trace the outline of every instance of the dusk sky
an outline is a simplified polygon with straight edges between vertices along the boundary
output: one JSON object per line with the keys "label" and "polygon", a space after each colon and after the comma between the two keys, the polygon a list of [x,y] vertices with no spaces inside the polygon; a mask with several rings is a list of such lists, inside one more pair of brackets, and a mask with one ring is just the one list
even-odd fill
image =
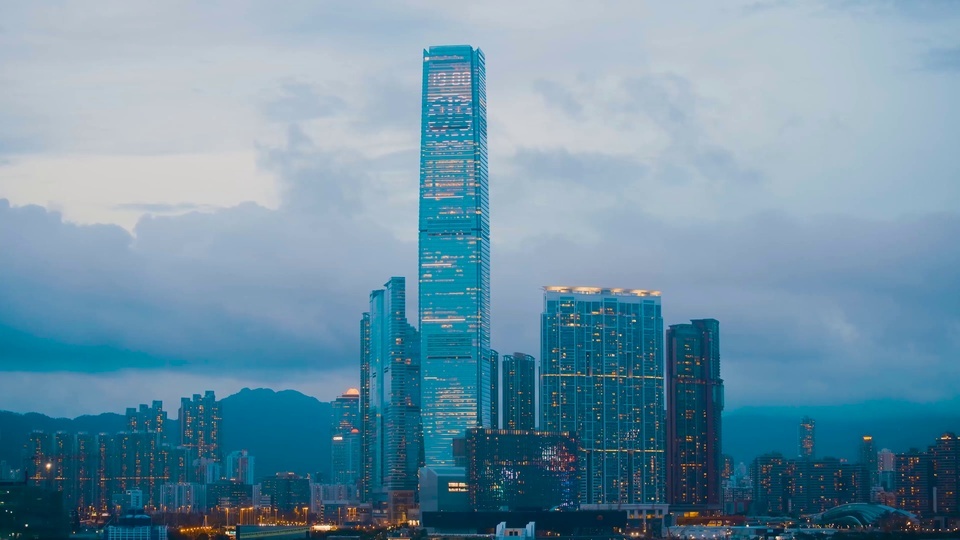
{"label": "dusk sky", "polygon": [[68,416],[118,410],[157,398],[174,411],[179,397],[213,388],[222,397],[245,386],[297,389],[326,401],[359,382],[359,321],[370,292],[395,275],[407,277],[410,321],[416,321],[417,218],[422,49],[435,44],[471,44],[486,53],[492,243],[492,346],[503,354],[521,350],[538,357],[543,285],[589,285],[661,290],[665,325],[710,317],[719,319],[727,408],[845,404],[884,399],[923,403],[957,403],[960,388],[960,2],[945,0],[598,1],[368,2],[104,2],[3,2],[0,6],[0,409]]}

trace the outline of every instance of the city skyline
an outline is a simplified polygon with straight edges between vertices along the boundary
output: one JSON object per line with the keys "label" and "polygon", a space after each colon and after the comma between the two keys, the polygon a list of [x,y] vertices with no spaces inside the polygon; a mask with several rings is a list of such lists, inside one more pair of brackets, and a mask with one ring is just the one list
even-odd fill
{"label": "city skyline", "polygon": [[[216,5],[203,12],[224,22],[217,32],[177,23],[182,14],[170,6],[145,17],[142,8],[88,14],[89,29],[132,28],[130,20],[151,20],[141,32],[116,34],[109,47],[30,7],[4,6],[3,62],[10,67],[12,91],[0,100],[0,199],[0,311],[0,408],[70,415],[122,408],[143,394],[173,403],[186,391],[206,387],[225,395],[246,387],[296,388],[326,400],[357,383],[355,323],[343,313],[360,313],[365,293],[388,274],[414,278],[419,69],[419,50],[430,43],[473,43],[490,53],[491,202],[493,259],[491,304],[493,348],[537,351],[539,287],[546,283],[656,286],[672,300],[663,315],[666,325],[708,315],[723,321],[728,408],[857,403],[884,399],[950,405],[960,398],[949,382],[960,374],[949,360],[958,348],[957,273],[956,156],[943,145],[955,139],[957,78],[951,33],[960,13],[942,3],[920,1],[871,7],[742,3],[681,13],[669,6],[650,6],[642,14],[623,4],[608,14],[555,14],[537,21],[543,46],[532,46],[500,15],[471,12],[469,25],[441,6],[396,8],[418,32],[385,34],[383,13],[367,15],[369,26],[305,5],[296,7],[314,29],[245,5],[224,18]],[[249,47],[251,66],[270,58],[270,70],[240,68],[217,52],[222,41]],[[823,370],[865,383],[841,395],[820,381]],[[164,50],[140,38],[182,30],[184,45]],[[367,29],[334,45],[323,37],[330,26]],[[812,48],[796,47],[794,30],[825,37]],[[601,35],[622,44],[595,55]],[[69,62],[35,44],[40,34]],[[71,88],[73,99],[58,99],[58,88]],[[35,388],[51,389],[52,398],[39,399]],[[69,4],[59,21],[75,21]],[[639,237],[642,250],[621,249]]]}

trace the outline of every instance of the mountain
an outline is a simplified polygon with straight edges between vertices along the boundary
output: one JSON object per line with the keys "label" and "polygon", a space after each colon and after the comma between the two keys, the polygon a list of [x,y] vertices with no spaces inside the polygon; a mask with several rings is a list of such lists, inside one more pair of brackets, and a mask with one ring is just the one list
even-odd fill
{"label": "mountain", "polygon": [[895,452],[903,452],[913,448],[924,450],[945,432],[960,433],[960,407],[942,403],[929,405],[888,401],[878,401],[857,405],[803,407],[755,408],[737,409],[723,415],[723,452],[733,457],[736,463],[743,462],[748,465],[755,456],[775,450],[787,457],[795,457],[798,452],[798,423],[803,416],[811,416],[816,422],[816,456],[821,457],[834,457],[856,462],[859,458],[859,445],[863,435],[872,435],[876,451],[887,447]]}
{"label": "mountain", "polygon": [[40,430],[51,433],[62,431],[73,433],[81,432],[96,433],[106,432],[113,433],[123,430],[125,426],[125,417],[119,414],[111,413],[105,413],[97,415],[84,415],[74,419],[62,418],[53,418],[37,413],[29,413],[23,414],[6,411],[0,411],[0,461],[6,461],[11,468],[19,468],[23,463],[25,446],[28,441],[30,433],[35,430]]}
{"label": "mountain", "polygon": [[[319,472],[325,479],[331,476],[331,440],[332,412],[330,404],[292,390],[246,389],[220,400],[222,421],[221,444],[224,456],[231,451],[245,449],[255,457],[255,474],[260,477],[287,471],[315,475]],[[32,431],[39,430],[52,433],[57,431],[99,433],[115,433],[125,429],[125,415],[110,413],[74,418],[53,418],[37,413],[21,414],[0,410],[0,461],[6,461],[9,467],[18,468],[23,464],[25,446]],[[165,427],[168,441],[176,445],[178,437],[178,424],[175,416],[166,420]]]}
{"label": "mountain", "polygon": [[255,473],[257,477],[270,476],[277,472],[292,471],[301,474],[321,473],[325,479],[331,476],[331,461],[332,411],[331,404],[292,390],[275,391],[261,388],[252,390],[245,388],[238,393],[220,400],[222,419],[222,447],[225,454],[231,451],[245,449],[255,457]]}

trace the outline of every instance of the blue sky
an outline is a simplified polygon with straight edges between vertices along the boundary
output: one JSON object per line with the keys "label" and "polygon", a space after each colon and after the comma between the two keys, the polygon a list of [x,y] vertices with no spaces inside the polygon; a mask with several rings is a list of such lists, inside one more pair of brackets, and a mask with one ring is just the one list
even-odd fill
{"label": "blue sky", "polygon": [[372,2],[363,10],[329,2],[97,2],[4,3],[0,8],[0,271],[0,408],[70,415],[123,408],[149,399],[173,400],[211,387],[222,394],[247,386],[294,388],[327,400],[358,381],[358,320],[371,290],[399,274],[415,289],[421,48],[436,44],[467,43],[483,48],[487,58],[492,243],[493,347],[538,353],[541,285],[581,284],[662,290],[666,325],[709,316],[719,319],[728,408],[847,404],[880,399],[946,404],[960,395],[960,177],[960,4],[948,0],[665,2]]}

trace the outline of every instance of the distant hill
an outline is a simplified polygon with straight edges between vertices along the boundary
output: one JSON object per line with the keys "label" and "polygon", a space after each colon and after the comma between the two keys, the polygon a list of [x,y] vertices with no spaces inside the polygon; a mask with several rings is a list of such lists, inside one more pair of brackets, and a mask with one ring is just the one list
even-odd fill
{"label": "distant hill", "polygon": [[112,413],[105,413],[97,415],[84,415],[74,419],[62,418],[53,418],[37,413],[29,413],[23,414],[6,411],[0,411],[0,461],[5,461],[13,468],[18,468],[23,464],[25,446],[32,431],[40,430],[52,433],[59,431],[97,433],[106,432],[111,433],[122,431],[125,426],[125,419],[123,415]]}
{"label": "distant hill", "polygon": [[[222,448],[225,454],[234,450],[247,449],[255,458],[255,474],[259,477],[286,471],[315,475],[319,473],[328,479],[331,474],[331,460],[330,449],[332,413],[330,404],[293,390],[275,391],[268,389],[245,389],[221,400],[222,428]],[[125,428],[125,415],[113,413],[79,417],[74,419],[49,417],[38,413],[19,414],[0,410],[0,461],[6,461],[10,467],[17,468],[23,464],[25,446],[32,431],[40,430],[52,433],[58,431],[100,433],[117,433]],[[175,409],[165,425],[169,441],[176,444],[178,428]]]}
{"label": "distant hill", "polygon": [[823,406],[800,408],[753,408],[736,410],[723,415],[723,452],[732,456],[736,463],[743,462],[747,464],[756,456],[771,451],[778,451],[787,457],[795,457],[797,453],[799,420],[806,414],[816,420],[816,453],[818,457],[834,457],[857,461],[859,457],[859,445],[863,435],[873,435],[876,450],[888,448],[895,452],[903,452],[913,448],[924,449],[933,444],[935,438],[946,432],[960,433],[960,407],[953,404],[926,405],[882,401],[853,406]]}
{"label": "distant hill", "polygon": [[321,473],[327,479],[331,474],[331,440],[332,410],[330,404],[292,390],[275,391],[268,389],[245,389],[221,400],[221,412],[223,419],[223,449],[225,453],[235,450],[247,449],[255,458],[255,473],[257,477],[272,475],[277,472],[292,471],[301,474]]}

